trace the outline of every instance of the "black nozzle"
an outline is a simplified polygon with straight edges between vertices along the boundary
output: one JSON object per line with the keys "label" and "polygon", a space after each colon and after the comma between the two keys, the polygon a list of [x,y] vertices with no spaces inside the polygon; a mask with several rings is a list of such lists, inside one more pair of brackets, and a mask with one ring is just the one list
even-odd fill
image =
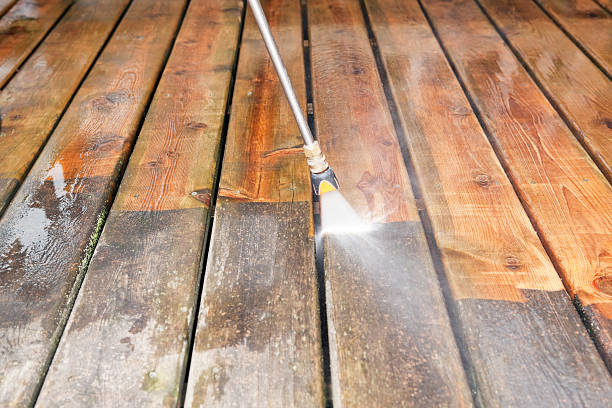
{"label": "black nozzle", "polygon": [[325,171],[318,173],[311,173],[311,179],[314,192],[315,196],[319,196],[328,192],[334,191],[339,189],[338,181],[332,169],[329,166]]}

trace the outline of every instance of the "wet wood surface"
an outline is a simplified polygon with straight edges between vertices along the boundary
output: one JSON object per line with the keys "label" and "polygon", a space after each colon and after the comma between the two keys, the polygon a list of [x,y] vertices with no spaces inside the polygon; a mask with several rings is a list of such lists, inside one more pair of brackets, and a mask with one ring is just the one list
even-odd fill
{"label": "wet wood surface", "polygon": [[[609,0],[361,0],[266,0],[264,6],[303,109],[308,111],[325,153],[337,174],[346,204],[331,193],[313,205],[309,175],[297,128],[250,11],[243,29],[244,0],[0,0],[0,406],[293,406],[297,407],[486,406],[607,406],[612,398],[612,134]],[[337,228],[350,214],[350,204],[366,223],[348,220],[348,230],[327,228],[331,210]],[[321,210],[323,225],[314,225],[313,208]],[[315,266],[315,240],[321,238],[322,247]]]}
{"label": "wet wood surface", "polygon": [[612,77],[612,16],[592,0],[536,0],[539,5],[553,18],[555,22],[567,32],[598,64],[608,75]]}
{"label": "wet wood surface", "polygon": [[[337,1],[308,1],[308,17],[311,36],[314,102],[317,133],[331,165],[341,181],[341,191],[359,214],[373,222],[373,230],[354,233],[327,233],[325,240],[325,283],[333,406],[357,407],[422,406],[470,406],[472,401],[417,212],[403,160],[358,3]],[[321,212],[329,210],[322,204]]]}
{"label": "wet wood surface", "polygon": [[[565,118],[576,136],[581,139],[608,179],[612,181],[612,82],[604,74],[531,0],[479,0],[487,13],[503,33],[513,48],[525,62],[533,75]],[[484,15],[478,20],[487,20]]]}
{"label": "wet wood surface", "polygon": [[[489,23],[477,18],[480,13],[477,7],[458,3],[456,8],[435,0],[425,0],[424,5],[460,77],[478,109],[500,157],[544,243],[548,248],[572,296],[584,307],[598,309],[601,321],[592,323],[592,330],[608,364],[612,363],[610,323],[612,318],[612,290],[607,284],[612,263],[612,188],[553,108]],[[472,23],[467,31],[462,25]]]}
{"label": "wet wood surface", "polygon": [[[612,391],[612,382],[560,280],[493,150],[479,124],[418,4],[391,0],[365,0],[399,111],[404,132],[444,267],[468,360],[477,391],[476,398],[481,406],[559,406],[563,404],[601,406]],[[447,13],[453,24],[463,10],[469,8],[468,2],[442,2],[426,1],[426,9],[432,2]],[[467,18],[455,24],[463,28],[473,20]],[[479,44],[471,44],[470,51],[477,52]],[[521,350],[521,358],[515,360],[516,350]]]}
{"label": "wet wood surface", "polygon": [[125,8],[129,4],[129,0],[79,0],[70,9],[46,39],[0,93],[0,112],[1,116],[0,135],[0,215],[23,180],[33,162],[39,153],[64,109],[98,54]]}
{"label": "wet wood surface", "polygon": [[117,179],[129,153],[150,95],[153,90],[176,31],[185,3],[147,0],[136,0],[93,70],[85,81],[0,222],[0,336],[3,345],[0,361],[3,372],[0,388],[0,405],[10,407],[31,404],[63,329],[95,242]]}
{"label": "wet wood surface", "polygon": [[191,2],[136,144],[65,330],[37,401],[40,406],[177,406],[183,389],[183,380],[198,292],[210,199],[216,167],[224,115],[241,22],[242,3],[232,0],[219,1],[203,0]]}
{"label": "wet wood surface", "polygon": [[10,77],[36,46],[74,0],[19,0],[0,20],[0,87],[4,86]]}
{"label": "wet wood surface", "polygon": [[[309,174],[301,147],[301,138],[271,62],[268,57],[250,9],[246,16],[221,176],[210,247],[188,381],[186,407],[274,406],[285,407],[322,407],[324,403],[321,337],[319,317],[317,277],[315,268],[313,224]],[[263,6],[300,102],[305,103],[305,89],[300,6],[294,0],[272,0],[264,2]]]}

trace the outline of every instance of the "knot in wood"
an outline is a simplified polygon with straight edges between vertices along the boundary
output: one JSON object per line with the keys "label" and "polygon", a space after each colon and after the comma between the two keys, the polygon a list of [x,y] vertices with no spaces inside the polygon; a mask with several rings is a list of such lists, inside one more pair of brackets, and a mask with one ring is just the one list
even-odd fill
{"label": "knot in wood", "polygon": [[515,271],[513,270],[518,270],[522,265],[520,261],[516,256],[510,255],[511,256],[507,256],[505,260],[505,264],[504,264],[506,268]]}
{"label": "knot in wood", "polygon": [[474,181],[479,185],[483,187],[486,187],[490,185],[491,179],[489,175],[483,173],[479,173],[481,174],[477,174],[474,178]]}
{"label": "knot in wood", "polygon": [[612,268],[608,267],[605,271],[606,275],[597,277],[593,282],[594,287],[599,291],[608,296],[612,296]]}

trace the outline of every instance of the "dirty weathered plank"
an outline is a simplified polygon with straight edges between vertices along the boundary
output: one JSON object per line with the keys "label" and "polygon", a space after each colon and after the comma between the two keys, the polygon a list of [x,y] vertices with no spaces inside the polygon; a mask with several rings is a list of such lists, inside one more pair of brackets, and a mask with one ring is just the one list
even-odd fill
{"label": "dirty weathered plank", "polygon": [[0,95],[0,112],[2,119],[0,128],[0,216],[21,183],[36,156],[44,144],[57,120],[127,5],[130,0],[79,0],[66,14],[37,50],[31,56],[2,91]]}
{"label": "dirty weathered plank", "polygon": [[19,0],[0,20],[0,87],[4,86],[18,67],[28,56],[66,9],[72,4],[74,0],[50,0],[46,1],[34,0]]}
{"label": "dirty weathered plank", "polygon": [[[472,401],[418,214],[370,44],[359,4],[353,1],[308,1],[308,15],[311,37],[315,117],[320,141],[340,181],[341,191],[359,214],[371,222],[372,230],[355,233],[328,233],[325,240],[326,297],[330,348],[333,406],[355,407],[428,406],[470,406]],[[321,211],[329,210],[323,204]]]}
{"label": "dirty weathered plank", "polygon": [[[611,379],[544,249],[491,146],[479,125],[417,2],[403,2],[399,0],[366,0],[374,30],[389,77],[394,98],[397,102],[406,140],[416,171],[450,288],[451,301],[458,319],[481,406],[548,406],[575,405],[603,406],[612,391]],[[451,15],[456,17],[467,4],[440,2],[440,7],[452,9]],[[463,21],[457,26],[470,31],[470,20]],[[500,60],[500,70],[513,68]]]}
{"label": "dirty weathered plank", "polygon": [[612,75],[612,19],[610,15],[596,3],[592,0],[536,0],[541,7],[546,10],[555,21],[560,26],[572,36],[577,43],[610,75]]}
{"label": "dirty weathered plank", "polygon": [[49,360],[52,356],[83,275],[117,179],[130,151],[140,122],[172,41],[185,4],[181,1],[135,0],[113,38],[83,85],[0,222],[0,335],[2,351],[0,355],[0,405],[12,407],[31,403]]}
{"label": "dirty weathered plank", "polygon": [[465,22],[477,20],[474,14],[481,14],[477,7],[458,4],[456,8],[435,0],[425,0],[424,4],[459,74],[479,111],[495,146],[524,204],[557,265],[572,297],[577,299],[581,306],[599,311],[601,320],[592,324],[602,330],[594,330],[598,344],[608,365],[612,368],[612,289],[610,285],[612,266],[612,188],[518,61],[497,34],[492,26],[486,22],[464,26]]}
{"label": "dirty weathered plank", "polygon": [[[323,379],[317,284],[315,267],[312,210],[309,177],[298,131],[250,10],[245,22],[217,203],[186,396],[186,407],[272,406],[287,407],[319,407],[323,405]],[[305,101],[300,8],[296,0],[270,0],[263,4],[299,99]]]}
{"label": "dirty weathered plank", "polygon": [[38,399],[40,406],[177,406],[182,387],[200,276],[210,196],[216,167],[223,120],[242,14],[242,2],[235,0],[192,0],[148,113],[77,299]]}
{"label": "dirty weathered plank", "polygon": [[[533,75],[555,104],[558,111],[565,116],[569,125],[577,137],[583,140],[585,145],[608,179],[612,181],[612,83],[588,57],[530,0],[478,0],[491,18],[503,33],[512,47],[525,62]],[[475,24],[487,19],[480,15]]]}

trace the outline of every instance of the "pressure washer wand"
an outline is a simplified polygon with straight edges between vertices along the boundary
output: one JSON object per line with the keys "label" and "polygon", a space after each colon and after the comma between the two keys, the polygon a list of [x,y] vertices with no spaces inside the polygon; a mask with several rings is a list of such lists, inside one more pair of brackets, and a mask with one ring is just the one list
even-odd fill
{"label": "pressure washer wand", "polygon": [[280,55],[259,0],[248,0],[258,26],[262,37],[274,66],[298,126],[300,132],[304,141],[304,151],[309,166],[314,193],[318,196],[326,192],[333,191],[338,189],[338,183],[335,175],[333,171],[329,166],[320,148],[318,141],[314,140],[313,136],[306,120],[302,112],[287,72]]}

